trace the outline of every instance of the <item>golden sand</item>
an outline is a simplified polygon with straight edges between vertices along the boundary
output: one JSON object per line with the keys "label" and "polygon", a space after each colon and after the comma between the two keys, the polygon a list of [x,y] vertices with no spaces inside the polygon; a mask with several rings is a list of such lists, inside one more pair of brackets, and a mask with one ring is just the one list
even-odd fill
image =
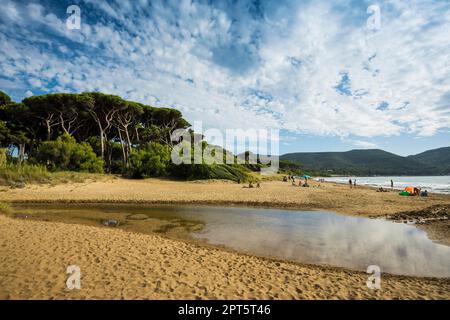
{"label": "golden sand", "polygon": [[[383,275],[380,290],[371,290],[366,286],[367,274],[340,269],[281,262],[204,247],[155,236],[128,232],[122,230],[61,223],[18,220],[0,216],[0,299],[189,299],[365,299],[372,298],[401,299],[450,299],[450,279],[425,279]],[[79,265],[81,272],[81,290],[66,289],[66,268],[70,265]]]}
{"label": "golden sand", "polygon": [[[93,299],[282,299],[450,299],[450,279],[435,279],[382,275],[382,290],[372,290],[366,287],[367,274],[343,269],[293,263],[261,258],[151,235],[83,225],[13,219],[0,215],[0,299],[65,299],[70,298]],[[298,188],[282,182],[267,182],[259,189],[247,189],[237,184],[218,182],[211,183],[179,182],[152,179],[138,181],[134,180],[112,179],[108,181],[50,186],[31,186],[24,189],[13,189],[0,193],[0,201],[31,201],[116,202],[225,203],[295,207],[301,209],[326,209],[354,215],[384,215],[406,210],[421,209],[432,205],[449,203],[449,196],[432,195],[428,198],[405,198],[398,196],[396,192],[378,193],[368,188],[359,188],[350,190],[347,186],[312,183],[312,188]],[[80,291],[66,289],[66,268],[70,265],[79,265],[82,274]]]}
{"label": "golden sand", "polygon": [[263,183],[261,188],[245,188],[239,184],[223,182],[183,182],[153,179],[140,180],[110,179],[111,180],[86,183],[63,184],[54,186],[29,186],[23,189],[10,189],[0,193],[0,201],[37,202],[95,202],[168,203],[196,203],[219,204],[255,205],[278,207],[290,207],[300,209],[318,209],[334,211],[351,215],[372,216],[391,214],[401,211],[420,210],[435,204],[450,204],[450,196],[433,194],[428,197],[400,197],[397,191],[380,193],[371,188],[361,187],[351,190],[348,186],[329,183],[310,182],[311,188],[292,187],[289,183],[273,181]]}

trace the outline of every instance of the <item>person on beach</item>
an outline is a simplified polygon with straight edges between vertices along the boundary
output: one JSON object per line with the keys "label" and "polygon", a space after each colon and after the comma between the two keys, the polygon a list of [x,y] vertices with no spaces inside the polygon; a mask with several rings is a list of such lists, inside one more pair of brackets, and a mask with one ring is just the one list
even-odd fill
{"label": "person on beach", "polygon": [[354,186],[356,189],[356,179],[354,179]]}
{"label": "person on beach", "polygon": [[352,179],[349,179],[349,185],[351,189],[352,187],[353,183],[352,185]]}
{"label": "person on beach", "polygon": [[390,183],[391,181],[391,189],[395,188],[394,187],[394,183],[392,179],[391,179]]}

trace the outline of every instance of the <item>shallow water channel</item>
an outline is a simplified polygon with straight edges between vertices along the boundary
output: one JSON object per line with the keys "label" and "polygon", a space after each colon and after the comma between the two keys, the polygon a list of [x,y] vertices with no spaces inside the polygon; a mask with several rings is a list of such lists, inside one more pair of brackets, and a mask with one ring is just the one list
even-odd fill
{"label": "shallow water channel", "polygon": [[431,241],[427,236],[426,232],[411,225],[382,220],[347,216],[329,212],[240,207],[167,205],[121,205],[113,204],[53,205],[15,205],[13,215],[20,218],[79,223],[102,226],[101,222],[105,219],[113,219],[119,221],[119,227],[126,230],[147,233],[159,233],[178,238],[193,239],[210,244],[224,246],[238,251],[256,255],[273,257],[305,263],[322,264],[365,271],[369,265],[378,265],[382,272],[405,275],[443,277],[450,277],[450,247]]}

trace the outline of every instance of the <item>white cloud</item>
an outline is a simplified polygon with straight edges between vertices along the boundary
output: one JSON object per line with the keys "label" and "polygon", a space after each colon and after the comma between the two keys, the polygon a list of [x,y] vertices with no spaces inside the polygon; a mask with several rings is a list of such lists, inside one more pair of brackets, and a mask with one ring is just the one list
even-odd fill
{"label": "white cloud", "polygon": [[[254,18],[260,13],[255,8],[248,10],[249,2],[238,2],[233,11],[223,3],[211,5],[189,1],[153,2],[151,11],[147,1],[94,2],[90,0],[80,5],[83,15],[103,14],[103,19],[84,17],[81,31],[71,31],[65,28],[64,17],[58,17],[45,5],[31,4],[27,7],[5,0],[7,16],[0,27],[0,73],[10,81],[20,81],[24,92],[30,85],[44,89],[68,91],[102,90],[146,103],[180,108],[190,121],[203,120],[205,126],[223,128],[279,128],[308,134],[371,137],[410,133],[423,136],[432,135],[441,129],[450,127],[450,32],[450,5],[444,2],[420,1],[386,1],[381,4],[382,27],[376,34],[366,29],[366,5],[349,9],[348,2],[314,1],[304,5],[294,1],[276,5],[267,2],[262,18]],[[344,74],[348,74],[350,95],[339,93],[336,89]],[[363,139],[354,142],[358,147],[373,147]],[[385,101],[386,107],[378,108]]]}
{"label": "white cloud", "polygon": [[364,149],[372,149],[377,148],[377,145],[374,143],[368,141],[360,140],[345,140],[353,145]]}

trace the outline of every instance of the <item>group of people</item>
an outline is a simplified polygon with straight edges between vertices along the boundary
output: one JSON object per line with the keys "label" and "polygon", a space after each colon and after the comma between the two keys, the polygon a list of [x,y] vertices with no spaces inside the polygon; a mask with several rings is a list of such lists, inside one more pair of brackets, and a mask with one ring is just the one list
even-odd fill
{"label": "group of people", "polygon": [[[283,181],[286,182],[291,181],[292,185],[293,186],[297,186],[296,180],[295,176],[288,175],[283,177]],[[301,179],[299,179],[298,186],[301,187],[309,187],[308,180],[305,176],[305,180],[303,184]]]}
{"label": "group of people", "polygon": [[[350,188],[355,187],[356,187],[357,184],[357,180],[355,179],[352,180],[351,177],[348,182],[349,182],[349,184]],[[394,181],[392,179],[390,180],[391,190],[395,189],[394,188]],[[381,192],[385,191],[381,186],[379,189],[380,193]]]}
{"label": "group of people", "polygon": [[[254,183],[250,181],[248,185],[248,187],[246,186],[242,186],[245,188],[251,188],[255,188],[254,184],[252,184]],[[259,180],[258,182],[257,180],[256,184],[256,188],[259,188],[261,187]],[[237,180],[238,184],[241,184],[241,179],[239,179]]]}
{"label": "group of people", "polygon": [[[255,187],[252,182],[249,182],[248,187],[249,188],[255,188]],[[256,184],[256,188],[260,188],[261,187],[260,182],[257,182]],[[246,188],[246,186],[243,187]]]}
{"label": "group of people", "polygon": [[[388,190],[383,188],[384,187],[381,187],[377,189],[377,192],[388,192]],[[390,180],[391,190],[395,189],[394,188],[394,183],[392,179]]]}
{"label": "group of people", "polygon": [[414,187],[413,190],[412,195],[415,196],[421,196],[426,197],[428,196],[428,192],[427,190],[423,191],[422,191],[420,187]]}

